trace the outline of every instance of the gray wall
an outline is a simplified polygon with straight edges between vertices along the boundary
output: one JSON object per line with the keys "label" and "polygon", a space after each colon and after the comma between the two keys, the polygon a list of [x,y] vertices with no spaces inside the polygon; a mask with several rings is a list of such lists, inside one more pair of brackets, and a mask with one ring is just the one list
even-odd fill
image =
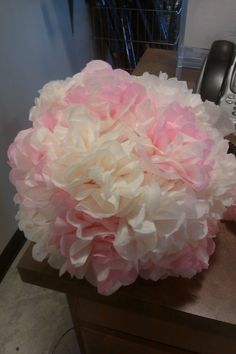
{"label": "gray wall", "polygon": [[232,40],[230,41],[236,42],[236,0],[188,0],[188,9],[185,33],[185,46],[203,48],[209,48],[214,40],[221,39]]}
{"label": "gray wall", "polygon": [[89,18],[84,0],[75,1],[75,32],[72,37],[68,9],[66,0],[1,0],[0,5],[0,153],[0,228],[1,232],[0,239],[0,254],[16,230],[17,226],[15,220],[16,209],[13,203],[14,189],[10,184],[8,179],[9,169],[6,162],[6,150],[19,130],[29,127],[28,113],[34,99],[42,85],[50,80],[65,78],[80,70],[90,60],[94,58]]}

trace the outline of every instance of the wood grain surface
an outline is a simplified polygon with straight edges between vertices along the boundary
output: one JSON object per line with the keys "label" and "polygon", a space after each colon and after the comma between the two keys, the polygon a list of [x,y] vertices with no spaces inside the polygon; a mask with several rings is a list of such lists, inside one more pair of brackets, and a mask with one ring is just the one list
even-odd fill
{"label": "wood grain surface", "polygon": [[[157,75],[161,72],[166,72],[170,78],[176,76],[176,51],[169,51],[158,49],[154,49],[148,48],[143,55],[140,60],[136,68],[134,69],[133,74],[138,76],[143,74],[144,72],[148,72]],[[196,82],[199,75],[199,70],[192,69],[188,69],[184,68],[182,72],[182,76],[181,79],[187,81],[189,89],[194,89]]]}

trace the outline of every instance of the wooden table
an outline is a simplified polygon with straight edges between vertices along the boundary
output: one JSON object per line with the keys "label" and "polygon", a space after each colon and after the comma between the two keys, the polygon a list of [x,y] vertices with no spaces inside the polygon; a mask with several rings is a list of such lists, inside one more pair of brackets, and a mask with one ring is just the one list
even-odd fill
{"label": "wooden table", "polygon": [[[228,222],[222,223],[216,242],[217,246],[215,254],[211,257],[210,268],[191,279],[169,278],[156,283],[149,281],[140,280],[130,286],[122,288],[113,295],[106,297],[97,294],[96,289],[83,280],[71,279],[69,275],[65,275],[60,278],[57,271],[51,268],[46,262],[40,263],[33,260],[31,254],[32,244],[26,251],[18,265],[18,269],[23,281],[40,286],[66,293],[82,354],[180,354],[189,353],[212,354],[236,354],[236,224]],[[134,72],[137,76],[146,70],[156,74],[161,70],[174,75],[175,53],[162,50],[150,49],[144,55]],[[198,72],[184,71],[184,77],[189,79],[191,86]]]}

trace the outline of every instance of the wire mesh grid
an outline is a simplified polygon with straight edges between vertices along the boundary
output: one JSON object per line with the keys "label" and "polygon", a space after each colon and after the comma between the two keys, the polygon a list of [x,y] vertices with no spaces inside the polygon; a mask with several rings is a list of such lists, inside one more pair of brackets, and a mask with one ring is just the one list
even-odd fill
{"label": "wire mesh grid", "polygon": [[133,7],[118,7],[99,3],[91,8],[92,21],[94,38],[97,52],[97,57],[104,60],[110,61],[114,67],[119,67],[131,72],[144,52],[147,47],[156,48],[175,49],[178,43],[181,11],[181,2],[176,10],[160,10],[158,6],[158,1],[153,1],[153,8],[145,8],[141,7],[140,2],[136,2],[139,6]]}

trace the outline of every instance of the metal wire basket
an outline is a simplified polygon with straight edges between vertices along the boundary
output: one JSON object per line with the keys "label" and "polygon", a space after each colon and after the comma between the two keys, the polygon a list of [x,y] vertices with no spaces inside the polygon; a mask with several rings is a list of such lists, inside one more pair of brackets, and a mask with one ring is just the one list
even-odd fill
{"label": "metal wire basket", "polygon": [[[119,1],[117,6],[117,1],[97,1],[95,5],[91,7],[92,24],[97,53],[97,57],[104,60],[110,61],[114,67],[119,67],[127,70],[132,71],[146,48],[150,47],[154,48],[175,49],[178,43],[181,11],[181,1],[150,1],[142,2],[138,0],[126,1]],[[172,6],[163,6],[168,3]]]}

